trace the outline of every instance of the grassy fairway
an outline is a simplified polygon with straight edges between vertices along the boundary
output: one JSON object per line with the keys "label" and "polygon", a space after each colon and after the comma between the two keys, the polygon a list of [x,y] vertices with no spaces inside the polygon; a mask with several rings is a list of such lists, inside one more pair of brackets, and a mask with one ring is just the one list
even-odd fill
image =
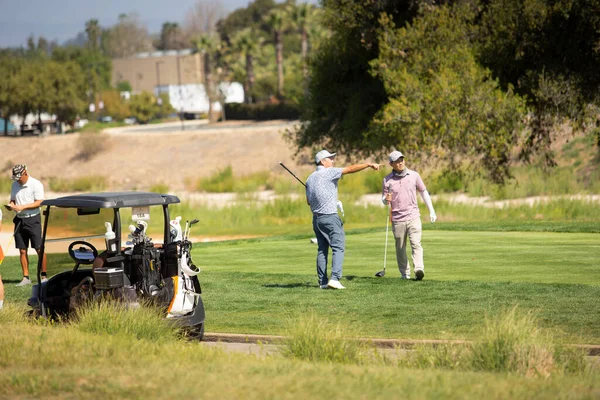
{"label": "grassy fairway", "polygon": [[[349,325],[360,335],[372,337],[469,339],[475,337],[483,316],[516,305],[526,311],[533,311],[543,326],[555,330],[558,337],[573,343],[600,343],[600,327],[598,323],[600,290],[600,246],[598,234],[582,233],[434,231],[426,231],[422,239],[425,252],[426,272],[425,281],[401,281],[396,266],[392,238],[389,243],[387,275],[377,279],[373,274],[383,268],[385,231],[347,235],[347,247],[343,283],[349,288],[345,291],[321,290],[317,287],[315,265],[316,245],[311,244],[308,238],[284,238],[196,244],[193,251],[194,260],[204,271],[200,274],[207,314],[207,331],[248,333],[283,334],[289,321],[311,311],[328,320]],[[8,258],[3,265],[7,302],[27,300],[30,288],[16,288],[13,284],[21,278],[17,258]],[[72,266],[68,257],[51,255],[49,273]]]}
{"label": "grassy fairway", "polygon": [[388,266],[386,278],[377,278],[373,275],[383,267],[385,232],[348,235],[343,284],[349,288],[345,291],[318,290],[314,262],[317,247],[306,238],[291,240],[261,240],[199,245],[194,250],[195,262],[203,268],[202,279],[208,316],[206,328],[210,331],[280,334],[287,321],[310,310],[327,319],[351,324],[362,335],[374,337],[430,338],[471,338],[484,315],[517,304],[523,309],[533,311],[545,327],[555,329],[569,341],[577,342],[600,343],[600,327],[597,323],[600,307],[597,300],[600,296],[600,269],[596,266],[600,255],[600,245],[596,234],[428,231],[424,235],[426,278],[422,282],[400,280],[392,247],[388,247]]}

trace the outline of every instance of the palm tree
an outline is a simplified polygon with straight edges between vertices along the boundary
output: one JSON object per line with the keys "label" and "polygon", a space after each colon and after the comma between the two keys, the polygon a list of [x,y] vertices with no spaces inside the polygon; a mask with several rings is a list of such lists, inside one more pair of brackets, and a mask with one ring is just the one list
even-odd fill
{"label": "palm tree", "polygon": [[283,35],[286,24],[286,13],[280,9],[273,9],[265,16],[265,21],[271,29],[274,35],[274,39],[276,52],[277,74],[277,96],[280,101],[283,97],[284,74],[283,71]]}
{"label": "palm tree", "polygon": [[97,19],[91,19],[85,23],[85,29],[88,39],[87,46],[93,50],[97,50],[99,46],[99,42],[101,35],[101,29]]}
{"label": "palm tree", "polygon": [[263,42],[263,40],[253,28],[245,28],[234,35],[232,39],[232,44],[234,49],[245,57],[245,62],[246,78],[244,82],[244,86],[245,96],[244,101],[248,104],[252,102],[251,91],[255,82],[254,67],[254,57],[259,50]]}
{"label": "palm tree", "polygon": [[315,23],[315,21],[318,11],[316,7],[308,3],[302,3],[296,6],[294,3],[290,3],[288,7],[288,13],[290,17],[290,22],[293,28],[299,32],[301,36],[301,47],[302,69],[305,85],[308,79],[308,65],[307,60],[309,48],[309,31]]}
{"label": "palm tree", "polygon": [[220,46],[219,40],[217,36],[209,34],[202,34],[197,39],[193,40],[193,44],[196,51],[203,54],[204,60],[203,59],[204,69],[204,84],[209,104],[208,117],[209,123],[216,122],[213,113],[213,103],[216,99],[216,92],[214,88],[213,77],[213,64]]}

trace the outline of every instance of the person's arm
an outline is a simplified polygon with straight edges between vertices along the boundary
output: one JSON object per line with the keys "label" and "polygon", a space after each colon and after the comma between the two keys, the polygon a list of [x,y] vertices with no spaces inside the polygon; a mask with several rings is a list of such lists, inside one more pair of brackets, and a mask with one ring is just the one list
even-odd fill
{"label": "person's arm", "polygon": [[384,205],[388,205],[391,201],[392,199],[391,182],[388,182],[386,186],[385,178],[382,187],[382,198],[381,200]]}
{"label": "person's arm", "polygon": [[40,207],[43,200],[37,200],[32,203],[24,205],[17,205],[12,201],[9,203],[14,211],[19,212],[29,209],[34,209]]}
{"label": "person's arm", "polygon": [[342,169],[342,175],[358,172],[365,169],[370,167],[371,168],[375,170],[379,170],[379,164],[375,163],[364,163],[362,164],[354,164],[346,167]]}
{"label": "person's arm", "polygon": [[430,220],[432,224],[435,222],[437,218],[435,211],[432,204],[431,198],[427,190],[423,190],[425,191],[420,192],[422,198],[428,208],[430,216]]}

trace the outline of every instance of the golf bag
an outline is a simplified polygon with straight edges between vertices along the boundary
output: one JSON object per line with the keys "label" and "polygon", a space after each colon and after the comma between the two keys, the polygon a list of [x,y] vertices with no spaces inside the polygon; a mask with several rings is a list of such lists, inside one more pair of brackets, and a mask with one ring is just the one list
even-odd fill
{"label": "golf bag", "polygon": [[158,295],[163,287],[163,282],[161,274],[161,267],[160,250],[154,247],[153,242],[145,242],[134,245],[131,256],[131,273],[130,277],[131,283],[136,289],[136,291],[153,296]]}
{"label": "golf bag", "polygon": [[[172,316],[184,315],[190,313],[194,308],[201,291],[200,285],[196,276],[199,271],[192,262],[190,253],[192,244],[189,240],[182,240],[169,245],[165,253],[167,261],[168,269],[171,270],[173,265],[173,254],[176,258],[175,263],[177,266],[177,275],[173,276],[173,283],[175,291],[174,297],[169,309],[169,315]],[[175,251],[169,247],[175,248]]]}

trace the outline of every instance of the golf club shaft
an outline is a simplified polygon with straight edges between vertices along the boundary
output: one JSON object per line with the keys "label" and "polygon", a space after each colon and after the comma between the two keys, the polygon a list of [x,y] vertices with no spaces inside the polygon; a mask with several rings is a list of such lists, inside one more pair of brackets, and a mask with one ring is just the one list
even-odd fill
{"label": "golf club shaft", "polygon": [[290,170],[281,162],[279,162],[280,165],[295,178],[304,186],[306,187],[306,184],[300,179]]}

